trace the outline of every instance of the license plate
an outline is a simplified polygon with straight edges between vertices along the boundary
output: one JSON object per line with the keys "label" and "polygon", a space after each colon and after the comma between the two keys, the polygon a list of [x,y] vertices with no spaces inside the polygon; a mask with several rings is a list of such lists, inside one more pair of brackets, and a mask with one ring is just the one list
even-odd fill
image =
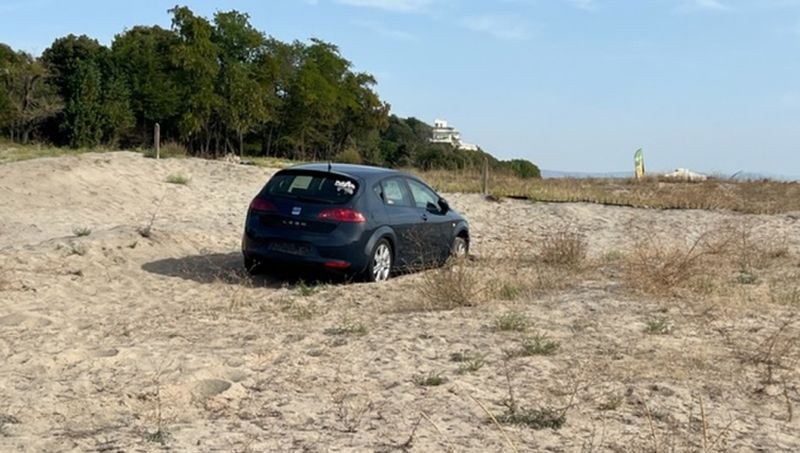
{"label": "license plate", "polygon": [[269,244],[268,249],[272,251],[294,255],[304,256],[310,254],[310,247],[306,245],[297,244],[285,242],[273,242]]}

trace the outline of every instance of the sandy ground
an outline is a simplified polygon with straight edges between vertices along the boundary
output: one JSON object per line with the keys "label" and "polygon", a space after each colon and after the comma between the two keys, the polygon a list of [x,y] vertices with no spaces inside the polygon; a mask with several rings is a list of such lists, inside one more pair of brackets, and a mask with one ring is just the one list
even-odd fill
{"label": "sandy ground", "polygon": [[[399,312],[396,307],[417,298],[426,273],[401,276],[383,284],[309,284],[272,277],[248,278],[241,268],[239,243],[246,206],[274,170],[193,159],[151,160],[134,153],[120,152],[34,160],[0,165],[0,451],[116,451],[172,449],[182,451],[535,451],[800,451],[800,399],[796,350],[789,343],[771,381],[763,379],[766,361],[747,360],[769,346],[767,339],[796,334],[797,325],[780,322],[794,319],[799,306],[746,302],[755,296],[744,289],[731,296],[731,306],[713,305],[699,297],[678,299],[637,295],[626,290],[611,271],[592,272],[553,291],[530,292],[510,301],[497,299],[449,311]],[[450,203],[472,222],[473,270],[489,279],[513,279],[513,270],[487,265],[490,256],[530,254],[543,234],[566,225],[586,235],[592,261],[623,253],[632,245],[632,230],[684,241],[721,222],[747,223],[764,237],[781,237],[789,253],[786,271],[800,270],[800,224],[798,215],[751,216],[699,211],[653,211],[582,204],[538,204],[521,201],[488,202],[476,195],[447,194]],[[522,333],[497,331],[496,316],[512,311],[526,315],[535,329],[560,343],[556,354],[506,360],[505,352],[517,347]],[[486,414],[501,415],[511,394],[519,406],[554,409],[566,418],[560,430],[504,425],[502,431]],[[450,354],[465,351],[483,356],[482,368],[462,374]],[[668,335],[648,335],[643,331],[654,316],[670,319]],[[433,374],[445,378],[441,386],[421,386],[418,377]],[[188,185],[167,184],[164,178],[177,172],[190,176]],[[88,236],[76,237],[79,227],[92,230]]]}

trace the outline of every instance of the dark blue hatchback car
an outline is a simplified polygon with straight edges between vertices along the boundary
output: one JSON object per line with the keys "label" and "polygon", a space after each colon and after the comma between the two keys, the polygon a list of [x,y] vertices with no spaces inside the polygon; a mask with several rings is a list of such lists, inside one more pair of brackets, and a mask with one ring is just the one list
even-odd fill
{"label": "dark blue hatchback car", "polygon": [[442,264],[452,255],[467,255],[470,239],[467,221],[448,205],[446,201],[420,179],[402,172],[382,168],[358,165],[317,163],[294,166],[277,172],[253,200],[248,210],[242,244],[245,267],[252,273],[286,264],[298,264],[361,277],[369,281],[384,281],[396,272]]}

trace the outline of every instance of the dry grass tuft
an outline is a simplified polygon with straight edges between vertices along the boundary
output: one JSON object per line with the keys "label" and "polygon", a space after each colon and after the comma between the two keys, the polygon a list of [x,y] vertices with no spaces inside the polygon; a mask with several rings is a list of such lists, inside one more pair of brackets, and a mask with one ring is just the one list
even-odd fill
{"label": "dry grass tuft", "polygon": [[584,236],[565,228],[560,229],[545,235],[539,253],[530,252],[534,247],[523,246],[508,250],[501,250],[491,256],[472,255],[467,259],[450,260],[444,267],[427,271],[422,274],[417,297],[400,302],[396,307],[398,311],[422,311],[445,310],[476,305],[490,300],[510,300],[525,299],[534,295],[567,287],[577,281],[575,275],[586,268],[587,245]]}
{"label": "dry grass tuft", "polygon": [[[711,228],[699,234],[690,243],[682,243],[672,238],[650,236],[645,231],[632,234],[641,237],[624,259],[623,277],[629,286],[643,293],[673,296],[688,293],[707,295],[717,292],[728,293],[737,285],[761,285],[764,276],[777,269],[790,258],[789,251],[784,239],[758,235],[747,223],[734,226],[727,224]],[[781,292],[777,286],[769,289]]]}
{"label": "dry grass tuft", "polygon": [[770,298],[773,303],[780,305],[784,305],[796,307],[800,307],[800,275],[796,275],[791,278],[780,280],[771,284],[769,289],[770,293]]}
{"label": "dry grass tuft", "polygon": [[730,252],[733,238],[729,230],[716,228],[700,233],[691,243],[683,243],[666,238],[649,235],[645,226],[641,231],[633,232],[634,237],[641,236],[625,259],[623,277],[629,286],[640,292],[659,295],[678,295],[681,291],[688,290],[694,292],[707,293],[712,291],[724,277],[731,265]]}
{"label": "dry grass tuft", "polygon": [[703,266],[705,252],[695,244],[687,249],[679,246],[650,246],[638,243],[633,252],[628,256],[625,268],[625,278],[632,287],[645,293],[664,294],[674,294],[678,289],[686,286],[693,279],[697,279],[708,271],[707,267]]}
{"label": "dry grass tuft", "polygon": [[585,261],[587,253],[587,246],[585,238],[583,235],[568,228],[562,228],[545,236],[541,243],[538,258],[545,264],[552,266],[561,267],[566,269],[579,270]]}
{"label": "dry grass tuft", "polygon": [[451,261],[441,268],[428,271],[423,275],[418,297],[404,301],[401,307],[401,311],[422,311],[449,310],[460,307],[473,306],[481,302],[486,294],[486,288],[479,275],[479,270],[464,259]]}
{"label": "dry grass tuft", "polygon": [[320,311],[316,303],[312,300],[304,298],[288,297],[278,300],[278,305],[282,312],[286,313],[292,319],[296,321],[305,321],[314,318]]}

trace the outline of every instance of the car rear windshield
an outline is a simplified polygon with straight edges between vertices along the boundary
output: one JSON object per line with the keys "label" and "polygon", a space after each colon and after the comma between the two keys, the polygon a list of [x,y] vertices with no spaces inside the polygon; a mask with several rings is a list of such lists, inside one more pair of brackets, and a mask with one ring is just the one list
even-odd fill
{"label": "car rear windshield", "polygon": [[356,181],[346,176],[328,173],[301,171],[283,171],[274,175],[266,185],[266,191],[267,195],[291,198],[301,201],[332,204],[341,204],[350,200],[358,190],[358,185]]}

